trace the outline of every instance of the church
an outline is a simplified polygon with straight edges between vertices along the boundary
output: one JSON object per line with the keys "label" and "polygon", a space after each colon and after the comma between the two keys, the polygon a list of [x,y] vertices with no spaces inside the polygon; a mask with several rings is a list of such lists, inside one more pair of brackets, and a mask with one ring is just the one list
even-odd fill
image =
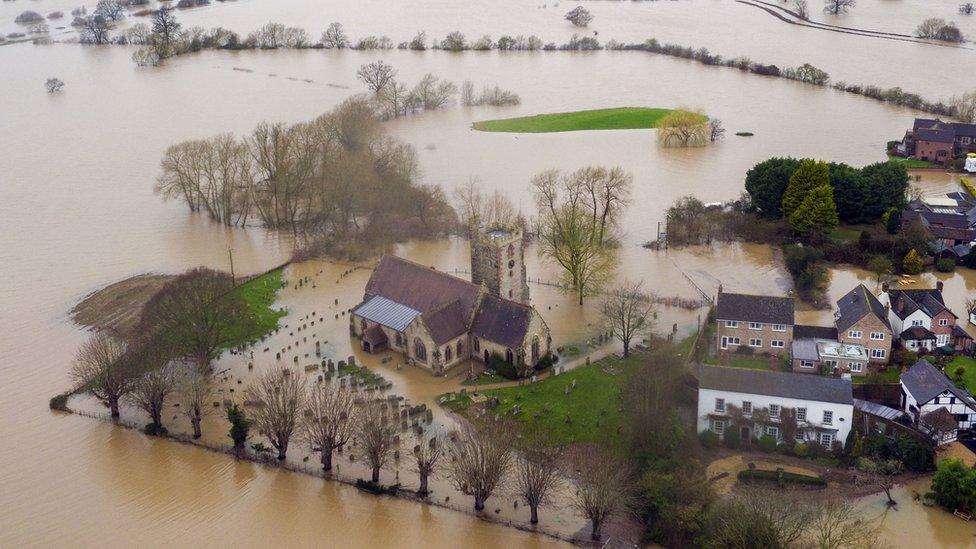
{"label": "church", "polygon": [[549,329],[542,317],[529,303],[522,232],[514,228],[494,228],[479,231],[472,242],[471,259],[472,282],[390,255],[383,256],[367,283],[363,301],[350,312],[350,332],[367,352],[381,352],[389,349],[403,354],[411,363],[439,374],[468,359],[476,359],[488,363],[495,354],[519,369],[531,368],[550,353],[551,339]]}

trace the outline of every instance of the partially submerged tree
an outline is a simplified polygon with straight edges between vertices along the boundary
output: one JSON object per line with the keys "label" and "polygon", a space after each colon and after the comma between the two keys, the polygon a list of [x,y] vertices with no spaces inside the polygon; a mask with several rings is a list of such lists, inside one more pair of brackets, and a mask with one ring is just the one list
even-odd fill
{"label": "partially submerged tree", "polygon": [[45,83],[45,88],[48,94],[52,94],[60,92],[64,86],[64,82],[58,78],[48,78]]}
{"label": "partially submerged tree", "polygon": [[441,459],[445,452],[445,443],[440,437],[433,435],[415,434],[415,444],[413,450],[413,467],[419,478],[419,487],[416,494],[421,497],[426,497],[429,493],[429,478],[434,475]]}
{"label": "partially submerged tree", "polygon": [[235,452],[242,453],[245,449],[245,445],[249,437],[251,422],[243,408],[239,407],[236,403],[227,408],[226,413],[226,417],[231,426],[228,435],[232,440]]}
{"label": "partially submerged tree", "polygon": [[609,518],[626,507],[630,499],[631,490],[629,469],[626,463],[612,455],[608,449],[590,445],[578,449],[576,456],[578,471],[577,488],[573,503],[578,512],[591,523],[591,539],[596,541],[601,539],[601,529]]}
{"label": "partially submerged tree", "polygon": [[303,423],[305,437],[312,450],[320,452],[322,468],[326,471],[331,471],[333,452],[337,449],[341,449],[351,438],[358,422],[355,416],[356,409],[354,401],[354,393],[347,388],[331,383],[315,385],[310,388]]}
{"label": "partially submerged tree", "polygon": [[138,378],[132,370],[133,364],[126,360],[127,346],[123,341],[104,332],[95,332],[85,341],[77,352],[70,374],[72,381],[80,388],[89,392],[109,408],[112,417],[119,417],[119,401],[131,392]]}
{"label": "partially submerged tree", "polygon": [[442,80],[438,77],[431,73],[426,73],[410,92],[411,102],[419,108],[426,110],[435,110],[441,108],[449,103],[458,92],[457,86],[451,82]]}
{"label": "partially submerged tree", "polygon": [[845,14],[856,5],[856,0],[825,0],[824,13],[831,15],[840,15]]}
{"label": "partially submerged tree", "polygon": [[105,44],[109,42],[109,25],[105,17],[101,15],[90,15],[81,19],[81,23],[79,31],[80,42],[85,44],[100,45]]}
{"label": "partially submerged tree", "polygon": [[277,460],[284,460],[292,437],[299,425],[300,417],[304,410],[306,391],[304,378],[300,375],[283,368],[276,368],[267,372],[249,386],[246,391],[247,398],[255,404],[255,409],[251,414],[253,424],[260,434],[264,435],[278,452]]}
{"label": "partially submerged tree", "polygon": [[453,195],[461,222],[468,228],[469,237],[473,236],[479,226],[490,227],[515,225],[518,221],[518,212],[508,196],[496,189],[489,194],[483,188],[479,178],[473,176],[465,183],[454,189]]}
{"label": "partially submerged tree", "polygon": [[362,65],[357,72],[357,77],[366,84],[369,89],[376,95],[380,94],[389,85],[394,81],[397,71],[390,65],[381,60]]}
{"label": "partially submerged tree", "polygon": [[976,91],[971,91],[958,96],[954,96],[948,101],[956,113],[956,117],[965,122],[972,123],[976,123]]}
{"label": "partially submerged tree", "polygon": [[450,449],[451,461],[449,465],[449,476],[456,489],[462,493],[473,497],[475,511],[483,511],[486,501],[502,483],[511,468],[513,455],[509,433],[502,430],[501,426],[492,422],[477,427],[467,426],[453,434]]}
{"label": "partially submerged tree", "polygon": [[359,411],[355,433],[355,437],[366,461],[371,466],[371,480],[374,484],[380,481],[380,470],[386,464],[393,452],[397,443],[397,423],[391,412],[387,412],[388,403],[384,401],[372,401],[364,404]]}
{"label": "partially submerged tree", "polygon": [[611,335],[620,340],[623,345],[623,354],[625,358],[630,356],[630,349],[632,340],[649,331],[653,325],[653,301],[650,295],[644,291],[642,282],[626,282],[607,292],[604,296],[601,310],[603,319]]}
{"label": "partially submerged tree", "polygon": [[569,21],[575,26],[580,27],[587,27],[589,23],[593,20],[592,14],[585,8],[581,6],[578,6],[565,14],[564,18]]}
{"label": "partially submerged tree", "polygon": [[176,19],[173,8],[164,5],[151,14],[150,20],[152,32],[150,36],[150,45],[155,53],[156,57],[161,60],[170,56],[174,53],[175,47],[175,43],[179,37],[180,31],[182,26]]}
{"label": "partially submerged tree", "polygon": [[916,28],[915,33],[916,37],[949,42],[960,42],[964,39],[958,27],[953,23],[940,18],[927,18]]}
{"label": "partially submerged tree", "polygon": [[657,124],[659,142],[666,147],[697,147],[706,145],[709,139],[708,120],[705,115],[698,112],[678,109],[671,112],[660,119]]}
{"label": "partially submerged tree", "polygon": [[720,119],[716,118],[711,118],[708,125],[709,131],[709,141],[714,143],[720,140],[724,139],[726,131]]}
{"label": "partially submerged tree", "polygon": [[328,27],[322,36],[321,41],[323,45],[326,49],[343,49],[349,47],[349,40],[341,23],[333,22]]}
{"label": "partially submerged tree", "polygon": [[191,423],[194,438],[201,438],[201,424],[203,419],[210,409],[208,405],[213,391],[213,380],[209,371],[193,368],[177,381],[176,393],[181,406],[181,410]]}
{"label": "partially submerged tree", "polygon": [[146,425],[145,432],[150,435],[165,434],[166,430],[162,424],[162,414],[167,399],[174,391],[176,382],[175,367],[167,363],[151,368],[137,380],[129,394],[129,400],[136,406],[143,410],[150,418],[150,423]]}
{"label": "partially submerged tree", "polygon": [[553,494],[558,488],[561,482],[560,467],[564,453],[564,448],[559,445],[549,445],[542,435],[530,436],[526,442],[520,445],[520,455],[515,462],[515,486],[517,493],[530,508],[530,524],[537,524],[539,520],[538,511],[541,506],[551,503]]}
{"label": "partially submerged tree", "polygon": [[868,270],[875,274],[877,283],[880,284],[883,277],[892,271],[893,265],[890,259],[885,256],[879,255],[871,259],[868,265]]}
{"label": "partially submerged tree", "polygon": [[114,21],[118,21],[124,18],[126,13],[126,8],[122,0],[99,0],[96,5],[95,12],[96,15],[100,15],[109,20]]}
{"label": "partially submerged tree", "polygon": [[809,17],[808,4],[808,0],[793,0],[792,4],[795,12],[796,12],[800,19],[807,20]]}

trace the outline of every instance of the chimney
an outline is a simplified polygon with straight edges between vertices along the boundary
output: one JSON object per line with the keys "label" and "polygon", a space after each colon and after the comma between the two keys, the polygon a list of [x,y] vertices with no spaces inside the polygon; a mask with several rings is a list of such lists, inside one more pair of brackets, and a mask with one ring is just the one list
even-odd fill
{"label": "chimney", "polygon": [[886,281],[882,283],[882,292],[884,293],[888,293],[890,288],[889,282]]}
{"label": "chimney", "polygon": [[723,290],[723,285],[720,283],[718,287],[718,294],[722,294]]}
{"label": "chimney", "polygon": [[940,280],[936,282],[936,290],[941,294],[943,291],[944,286],[944,282]]}

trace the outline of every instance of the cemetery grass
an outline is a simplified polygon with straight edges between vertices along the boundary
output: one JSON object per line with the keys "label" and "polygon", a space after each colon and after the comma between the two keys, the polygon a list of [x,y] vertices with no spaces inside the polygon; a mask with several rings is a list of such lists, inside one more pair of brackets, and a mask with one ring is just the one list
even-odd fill
{"label": "cemetery grass", "polygon": [[613,108],[544,114],[524,117],[491,120],[475,122],[473,126],[476,130],[492,132],[540,133],[593,130],[653,129],[659,120],[672,111],[671,109],[636,107]]}
{"label": "cemetery grass", "polygon": [[283,269],[278,269],[252,279],[238,286],[234,291],[239,292],[247,306],[247,313],[252,321],[251,326],[230,320],[226,327],[230,335],[230,339],[233,343],[228,347],[233,347],[257,340],[278,327],[278,321],[288,313],[284,309],[276,310],[272,307],[283,282]]}

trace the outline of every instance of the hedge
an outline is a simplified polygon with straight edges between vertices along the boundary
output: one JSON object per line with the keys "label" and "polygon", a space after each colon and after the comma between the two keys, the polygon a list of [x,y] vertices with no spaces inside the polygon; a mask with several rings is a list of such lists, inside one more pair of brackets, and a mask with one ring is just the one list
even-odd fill
{"label": "hedge", "polygon": [[753,481],[763,481],[774,482],[781,485],[787,483],[814,486],[826,486],[827,482],[822,477],[818,477],[782,471],[758,470],[751,469],[740,471],[737,476],[739,480],[744,482]]}

